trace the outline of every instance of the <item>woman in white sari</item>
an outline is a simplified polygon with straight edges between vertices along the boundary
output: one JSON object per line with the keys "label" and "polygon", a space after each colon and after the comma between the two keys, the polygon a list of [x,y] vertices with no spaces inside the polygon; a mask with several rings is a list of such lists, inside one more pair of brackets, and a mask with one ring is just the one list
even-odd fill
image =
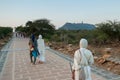
{"label": "woman in white sari", "polygon": [[72,69],[74,73],[73,77],[74,79],[75,80],[92,80],[91,75],[91,70],[90,65],[94,63],[94,59],[91,51],[87,49],[88,43],[86,39],[81,39],[79,45],[80,43],[80,49],[76,50],[74,56],[74,62],[72,68]]}
{"label": "woman in white sari", "polygon": [[45,61],[45,49],[44,38],[43,40],[41,35],[39,35],[39,37],[37,41],[38,46],[38,50],[40,54],[39,58],[39,62],[42,63],[46,62]]}

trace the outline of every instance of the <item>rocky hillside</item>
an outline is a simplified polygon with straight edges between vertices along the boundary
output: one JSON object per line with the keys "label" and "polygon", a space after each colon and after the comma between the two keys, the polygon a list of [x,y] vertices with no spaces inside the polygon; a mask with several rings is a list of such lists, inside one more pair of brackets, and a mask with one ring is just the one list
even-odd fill
{"label": "rocky hillside", "polygon": [[90,30],[95,29],[95,25],[86,23],[67,23],[65,24],[61,27],[58,29],[65,30]]}

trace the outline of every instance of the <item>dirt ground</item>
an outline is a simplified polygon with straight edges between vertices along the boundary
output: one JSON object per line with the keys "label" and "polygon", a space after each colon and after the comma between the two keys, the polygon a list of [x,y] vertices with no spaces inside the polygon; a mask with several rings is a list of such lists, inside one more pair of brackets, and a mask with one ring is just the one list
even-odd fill
{"label": "dirt ground", "polygon": [[[119,74],[120,76],[120,68],[119,70],[120,66],[120,63],[117,63],[110,60],[107,60],[108,58],[117,59],[120,61],[120,44],[117,43],[116,45],[115,43],[113,44],[104,45],[97,47],[99,46],[90,45],[88,46],[88,50],[89,48],[92,52],[94,56],[95,62],[94,66],[95,65],[99,67],[107,70],[112,72],[116,74]],[[73,57],[75,50],[79,49],[79,45],[75,45],[69,44],[68,45],[61,43],[57,43],[53,42],[53,43],[46,44],[48,45],[52,48],[61,52],[65,54],[69,55]]]}
{"label": "dirt ground", "polygon": [[8,37],[4,39],[0,39],[0,51],[1,49],[6,43],[9,39]]}

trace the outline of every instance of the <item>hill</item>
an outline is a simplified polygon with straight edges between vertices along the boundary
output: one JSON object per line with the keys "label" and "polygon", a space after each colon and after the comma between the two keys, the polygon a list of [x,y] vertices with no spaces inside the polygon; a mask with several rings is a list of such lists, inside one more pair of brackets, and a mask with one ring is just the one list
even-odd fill
{"label": "hill", "polygon": [[90,30],[95,29],[95,25],[90,24],[86,23],[67,23],[65,24],[61,27],[58,29],[63,30]]}

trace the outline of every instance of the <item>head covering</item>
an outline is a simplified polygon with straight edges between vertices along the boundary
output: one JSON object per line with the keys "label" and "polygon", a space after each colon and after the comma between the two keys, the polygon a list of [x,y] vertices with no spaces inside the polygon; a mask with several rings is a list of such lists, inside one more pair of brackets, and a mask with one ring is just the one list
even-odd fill
{"label": "head covering", "polygon": [[39,56],[40,61],[46,62],[45,61],[45,48],[44,39],[42,39],[42,35],[39,35],[39,37],[37,41],[38,45],[38,50],[40,54],[40,58]]}
{"label": "head covering", "polygon": [[87,48],[88,44],[88,41],[85,39],[83,38],[81,39],[79,45],[80,43],[80,48]]}
{"label": "head covering", "polygon": [[42,35],[39,35],[39,39],[42,39]]}

